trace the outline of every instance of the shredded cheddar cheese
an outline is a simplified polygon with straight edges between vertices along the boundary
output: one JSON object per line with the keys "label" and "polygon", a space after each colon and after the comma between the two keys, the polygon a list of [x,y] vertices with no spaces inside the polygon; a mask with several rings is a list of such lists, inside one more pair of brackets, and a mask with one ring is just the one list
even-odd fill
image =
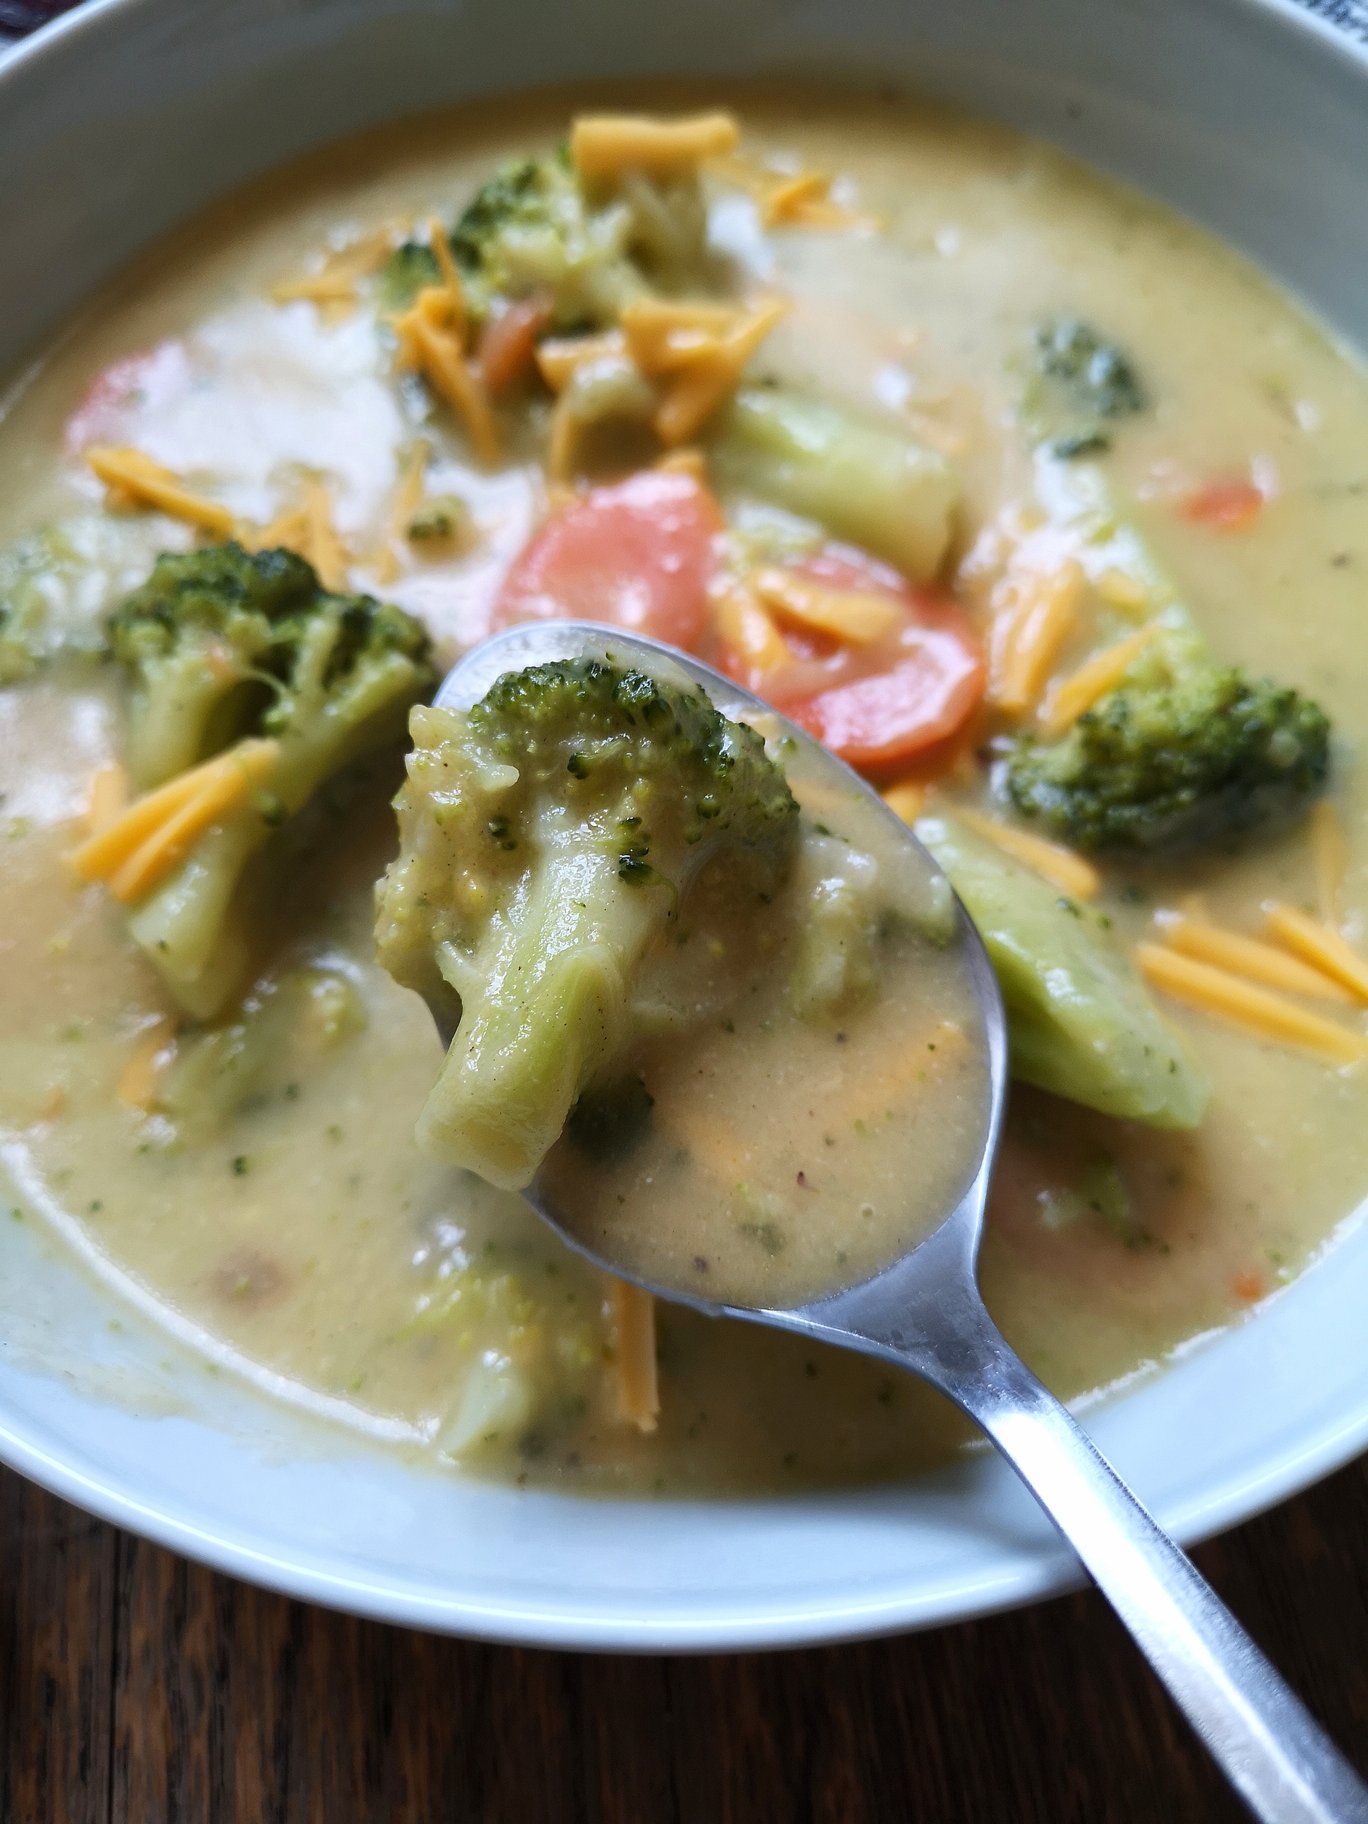
{"label": "shredded cheddar cheese", "polygon": [[547,386],[555,393],[563,392],[580,366],[589,361],[627,358],[627,337],[620,331],[609,331],[601,334],[573,337],[547,338],[538,345],[535,358],[540,373]]}
{"label": "shredded cheddar cheese", "polygon": [[701,481],[707,478],[707,463],[705,453],[697,447],[686,446],[667,452],[654,465],[657,470],[668,473],[686,474]]}
{"label": "shredded cheddar cheese", "polygon": [[175,1022],[165,1015],[153,1021],[140,1032],[118,1077],[114,1091],[116,1099],[126,1107],[141,1112],[149,1111],[154,1104],[158,1077],[168,1061],[175,1034]]}
{"label": "shredded cheddar cheese", "polygon": [[1150,643],[1159,630],[1150,624],[1088,659],[1058,685],[1045,707],[1041,720],[1042,732],[1051,739],[1062,735],[1085,713],[1121,683],[1134,660]]}
{"label": "shredded cheddar cheese", "polygon": [[88,833],[93,836],[103,833],[127,807],[131,798],[131,785],[126,769],[119,761],[111,761],[98,769],[92,777],[85,819]]}
{"label": "shredded cheddar cheese", "polygon": [[892,785],[882,793],[883,800],[906,825],[913,826],[924,810],[927,797],[927,787],[922,781],[908,780]]}
{"label": "shredded cheddar cheese", "polygon": [[743,320],[744,313],[735,306],[642,298],[623,307],[620,322],[627,350],[643,373],[659,375],[674,372],[715,351],[720,339],[734,331]]}
{"label": "shredded cheddar cheese", "polygon": [[359,282],[377,270],[390,253],[399,235],[393,228],[381,228],[327,253],[315,270],[277,284],[270,293],[274,301],[281,304],[301,300],[315,303],[327,315],[344,313],[354,307]]}
{"label": "shredded cheddar cheese", "polygon": [[958,807],[955,814],[961,821],[1015,859],[1050,881],[1071,898],[1085,901],[1093,899],[1100,890],[1101,878],[1093,865],[1065,847],[1029,832],[1003,824],[981,813]]}
{"label": "shredded cheddar cheese", "polygon": [[690,442],[739,384],[744,367],[787,311],[783,301],[775,299],[760,303],[740,319],[734,328],[719,337],[711,348],[702,351],[678,372],[656,412],[654,423],[657,434],[667,446]]}
{"label": "shredded cheddar cheese", "polygon": [[649,1292],[627,1282],[610,1277],[607,1288],[620,1412],[623,1420],[646,1434],[655,1431],[659,1412],[659,1401],[655,1323],[655,1301]]}
{"label": "shredded cheddar cheese", "polygon": [[832,179],[817,171],[786,172],[756,164],[741,157],[723,156],[708,160],[708,170],[718,180],[747,192],[755,199],[761,222],[765,228],[806,228],[835,232],[877,229],[880,224],[877,216],[835,201],[831,195]]}
{"label": "shredded cheddar cheese", "polygon": [[875,644],[896,626],[900,617],[899,605],[889,596],[871,591],[842,590],[818,584],[787,570],[767,566],[756,572],[751,582],[761,601],[774,612],[800,625],[854,645]]}
{"label": "shredded cheddar cheese", "polygon": [[1304,960],[1346,988],[1361,1001],[1368,1003],[1368,964],[1337,931],[1286,905],[1274,903],[1265,908],[1268,927],[1275,937]]}
{"label": "shredded cheddar cheese", "polygon": [[442,288],[450,302],[449,328],[464,348],[469,329],[468,314],[464,286],[452,252],[449,238],[442,224],[435,217],[428,223],[429,243],[439,270]]}
{"label": "shredded cheddar cheese", "polygon": [[104,881],[115,897],[125,904],[144,897],[174,866],[194,839],[234,807],[273,770],[279,750],[276,741],[247,740],[135,800],[115,821],[81,845],[69,859],[74,872],[82,879]]}
{"label": "shredded cheddar cheese", "polygon": [[807,171],[786,177],[778,177],[761,199],[761,218],[766,227],[771,227],[796,220],[802,220],[805,206],[815,201],[829,201],[830,178],[817,171]]}
{"label": "shredded cheddar cheese", "polygon": [[127,502],[159,510],[219,539],[229,538],[234,532],[234,516],[226,507],[190,492],[175,473],[131,446],[92,445],[86,452],[88,465],[113,496],[113,504]]}
{"label": "shredded cheddar cheese", "polygon": [[302,505],[297,505],[284,511],[265,526],[242,535],[242,541],[248,549],[256,551],[277,548],[288,549],[306,557],[309,528],[308,515]]}
{"label": "shredded cheddar cheese", "polygon": [[571,125],[570,146],[571,161],[582,176],[607,180],[618,178],[626,171],[638,170],[659,176],[687,174],[707,159],[731,153],[739,142],[739,126],[733,115],[721,111],[673,119],[645,116],[597,115],[578,116]]}
{"label": "shredded cheddar cheese", "polygon": [[1175,950],[1274,988],[1311,998],[1347,1004],[1354,998],[1336,982],[1284,950],[1223,928],[1195,912],[1160,913],[1156,921],[1167,944]]}
{"label": "shredded cheddar cheese", "polygon": [[1085,591],[1085,575],[1077,560],[1067,556],[1051,569],[1040,571],[1025,564],[1013,565],[993,592],[989,642],[989,669],[988,698],[996,707],[1010,714],[1023,714],[1035,704],[1060,651],[1077,624]]}
{"label": "shredded cheddar cheese", "polygon": [[792,654],[768,611],[750,585],[739,580],[731,580],[717,590],[713,603],[715,627],[723,645],[754,672],[762,676],[777,670],[790,661]]}
{"label": "shredded cheddar cheese", "polygon": [[570,397],[566,395],[557,400],[551,415],[547,459],[548,476],[553,483],[566,484],[573,478],[579,441],[580,424]]}
{"label": "shredded cheddar cheese", "polygon": [[1096,578],[1093,585],[1099,597],[1109,606],[1134,614],[1141,610],[1148,604],[1149,596],[1142,582],[1137,578],[1115,567],[1110,567]]}
{"label": "shredded cheddar cheese", "polygon": [[1141,971],[1154,986],[1189,1005],[1218,1016],[1256,1034],[1304,1050],[1338,1066],[1356,1063],[1368,1056],[1368,1036],[1324,1018],[1227,971],[1163,945],[1142,942],[1135,952]]}
{"label": "shredded cheddar cheese", "polygon": [[463,299],[453,261],[456,291],[447,283],[421,288],[411,308],[393,321],[397,340],[396,361],[399,368],[420,370],[434,391],[453,409],[465,425],[478,458],[489,464],[498,458],[500,442],[492,408],[482,380],[466,357],[463,341],[466,328]]}

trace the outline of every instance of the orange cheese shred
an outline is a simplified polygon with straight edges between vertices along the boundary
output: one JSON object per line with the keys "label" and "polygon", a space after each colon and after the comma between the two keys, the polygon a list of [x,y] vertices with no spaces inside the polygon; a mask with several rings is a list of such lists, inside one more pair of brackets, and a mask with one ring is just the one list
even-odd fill
{"label": "orange cheese shred", "polygon": [[914,826],[924,809],[929,791],[925,783],[919,780],[907,780],[894,784],[882,792],[883,802],[909,827]]}
{"label": "orange cheese shred", "polygon": [[217,538],[229,538],[236,524],[230,509],[187,490],[178,475],[131,446],[92,445],[85,453],[88,464],[119,505],[126,501],[141,506],[155,508]]}
{"label": "orange cheese shred", "polygon": [[119,761],[111,761],[98,769],[92,777],[85,819],[88,833],[93,836],[107,829],[127,807],[131,799],[131,787],[127,770]]}
{"label": "orange cheese shred", "polygon": [[578,368],[585,362],[611,358],[618,359],[627,355],[626,336],[620,331],[609,331],[601,334],[572,337],[547,338],[538,345],[535,358],[538,369],[547,386],[558,394],[568,385]]}
{"label": "orange cheese shred", "polygon": [[721,642],[736,658],[762,677],[777,670],[789,662],[792,654],[767,609],[752,587],[739,580],[731,580],[717,589],[713,602],[714,623]]}
{"label": "orange cheese shred", "polygon": [[1313,1013],[1232,973],[1159,944],[1143,943],[1136,948],[1136,957],[1143,974],[1155,987],[1190,1006],[1216,1015],[1252,1033],[1308,1052],[1340,1067],[1356,1063],[1368,1056],[1368,1036]]}
{"label": "orange cheese shred", "polygon": [[1158,628],[1152,625],[1141,629],[1088,659],[1056,687],[1045,707],[1041,720],[1042,732],[1051,739],[1061,736],[1085,713],[1121,683],[1134,660],[1156,636]]}
{"label": "orange cheese shred", "polygon": [[1339,932],[1299,911],[1283,904],[1273,903],[1265,908],[1268,928],[1279,941],[1309,964],[1346,988],[1359,1000],[1368,1003],[1368,965]]}
{"label": "orange cheese shred", "polygon": [[711,348],[699,351],[678,373],[657,410],[654,423],[657,434],[667,446],[690,442],[739,384],[744,367],[786,313],[786,304],[777,298],[759,304],[740,319],[737,326],[718,338]]}
{"label": "orange cheese shred", "polygon": [[1280,948],[1228,930],[1197,914],[1160,912],[1156,921],[1166,943],[1180,952],[1283,991],[1342,1004],[1352,1004],[1353,996],[1328,976]]}
{"label": "orange cheese shred", "polygon": [[125,904],[145,896],[175,865],[195,838],[230,810],[275,767],[279,744],[270,740],[247,740],[137,799],[105,829],[88,839],[71,855],[70,864],[80,879],[104,881],[116,898]]}
{"label": "orange cheese shred", "polygon": [[875,643],[895,628],[900,616],[899,606],[890,596],[876,592],[837,589],[815,583],[791,571],[775,567],[765,567],[757,571],[752,579],[754,590],[764,604],[780,616],[854,646]]}
{"label": "orange cheese shred", "polygon": [[586,177],[611,180],[632,169],[659,175],[687,173],[706,159],[730,154],[739,142],[740,129],[733,115],[721,111],[670,119],[649,116],[585,115],[573,120],[570,137],[570,155],[575,168]]}
{"label": "orange cheese shred", "polygon": [[1045,878],[1070,897],[1086,901],[1095,898],[1101,888],[1101,877],[1095,867],[1068,848],[1027,831],[1003,824],[979,812],[957,806],[956,817],[1006,853]]}
{"label": "orange cheese shred", "polygon": [[1059,653],[1078,622],[1086,585],[1085,574],[1077,560],[1069,557],[1048,571],[1012,570],[994,592],[994,611],[989,633],[989,701],[1008,714],[1023,714],[1035,704]]}
{"label": "orange cheese shred", "polygon": [[655,1302],[651,1294],[636,1285],[610,1277],[607,1283],[607,1299],[612,1330],[619,1408],[623,1420],[645,1434],[656,1431],[659,1403],[655,1313]]}
{"label": "orange cheese shred", "polygon": [[448,328],[440,327],[425,312],[414,315],[409,329],[416,363],[437,394],[448,403],[464,423],[477,456],[485,463],[493,463],[499,455],[500,443],[491,405],[482,383],[466,359],[455,336]]}
{"label": "orange cheese shred", "polygon": [[392,250],[398,237],[396,229],[387,227],[378,229],[326,253],[316,270],[280,282],[271,289],[272,300],[281,304],[298,300],[314,302],[327,314],[345,312],[355,304],[359,282],[378,269]]}

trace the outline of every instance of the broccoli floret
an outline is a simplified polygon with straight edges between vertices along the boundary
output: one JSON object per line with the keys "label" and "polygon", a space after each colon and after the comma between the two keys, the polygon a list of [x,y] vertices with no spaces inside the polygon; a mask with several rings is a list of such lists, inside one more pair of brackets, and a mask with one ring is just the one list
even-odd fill
{"label": "broccoli floret", "polygon": [[1031,375],[1024,392],[1023,413],[1033,439],[1055,457],[1068,458],[1105,451],[1111,444],[1109,427],[1114,421],[1142,412],[1148,399],[1130,357],[1077,319],[1051,319],[1036,329]]}
{"label": "broccoli floret", "polygon": [[407,782],[396,801],[402,847],[379,889],[377,939],[381,960],[401,983],[420,989],[456,1030],[448,1058],[420,1118],[419,1138],[428,1150],[509,1189],[525,1187],[562,1131],[579,1096],[622,1067],[631,1027],[633,994],[648,954],[674,930],[681,904],[705,870],[725,869],[731,907],[769,901],[781,883],[798,837],[797,808],[784,777],[753,730],[722,717],[702,690],[593,657],[539,666],[503,677],[471,711],[415,710]]}
{"label": "broccoli floret", "polygon": [[1330,723],[1321,709],[1296,691],[1213,662],[1195,637],[1172,635],[1057,741],[1020,736],[1010,746],[1005,768],[1006,787],[1016,808],[1071,844],[1091,850],[1171,853],[1289,818],[1321,790],[1328,774]]}
{"label": "broccoli floret", "polygon": [[125,757],[135,784],[143,790],[155,786],[225,747],[247,728],[276,692],[273,668],[291,635],[286,625],[315,601],[320,589],[311,565],[291,551],[276,549],[250,553],[232,542],[182,554],[162,554],[146,581],[109,618],[112,651],[128,673],[129,691]]}
{"label": "broccoli floret", "polygon": [[[628,176],[611,195],[587,195],[564,150],[548,158],[524,158],[505,165],[478,190],[449,235],[451,250],[464,278],[468,309],[478,318],[487,314],[496,299],[509,300],[539,294],[550,300],[552,328],[562,331],[602,327],[615,321],[625,303],[647,290],[654,279],[681,281],[702,262],[707,218],[695,177],[664,186],[639,175]],[[381,274],[381,299],[391,309],[407,304],[422,285],[438,282],[437,264],[430,249],[415,241],[397,248]]]}
{"label": "broccoli floret", "polygon": [[408,308],[422,287],[440,283],[441,275],[437,259],[430,246],[422,242],[408,241],[395,248],[380,270],[377,289],[378,302],[384,311],[395,312]]}
{"label": "broccoli floret", "polygon": [[308,563],[284,550],[249,555],[233,544],[158,560],[150,579],[114,617],[114,650],[128,671],[131,693],[130,744],[145,783],[164,777],[173,758],[178,767],[253,736],[274,740],[277,749],[257,787],[197,838],[176,868],[133,906],[128,927],[187,1012],[202,1019],[218,1011],[239,984],[245,953],[234,918],[243,869],[279,825],[302,809],[334,773],[401,734],[407,710],[432,682],[428,635],[408,614],[370,598],[327,592]]}

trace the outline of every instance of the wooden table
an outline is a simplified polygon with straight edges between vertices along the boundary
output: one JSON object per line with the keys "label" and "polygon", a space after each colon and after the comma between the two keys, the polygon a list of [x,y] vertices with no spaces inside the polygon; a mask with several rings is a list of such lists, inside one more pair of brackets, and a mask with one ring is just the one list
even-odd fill
{"label": "wooden table", "polygon": [[[0,1824],[560,1824],[960,1824],[1218,1824],[1241,1814],[1098,1598],[1083,1594],[973,1625],[879,1643],[791,1654],[638,1660],[532,1652],[462,1643],[348,1619],[253,1590],[102,1525],[0,1471]],[[1312,1492],[1197,1552],[1202,1568],[1366,1773],[1368,1768],[1368,1458]]]}

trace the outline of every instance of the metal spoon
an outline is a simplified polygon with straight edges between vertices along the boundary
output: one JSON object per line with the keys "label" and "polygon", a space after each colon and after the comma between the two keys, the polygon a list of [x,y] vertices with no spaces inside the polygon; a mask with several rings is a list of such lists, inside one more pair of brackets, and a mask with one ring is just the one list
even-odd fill
{"label": "metal spoon", "polygon": [[[968,1191],[926,1240],[873,1278],[797,1308],[773,1309],[713,1304],[681,1288],[641,1281],[653,1294],[715,1314],[755,1321],[875,1356],[911,1370],[954,1400],[986,1433],[1061,1531],[1254,1815],[1270,1824],[1345,1824],[1368,1819],[1368,1791],[1283,1680],[1173,1541],[1159,1527],[1071,1417],[1008,1346],[984,1306],[976,1281],[976,1263],[1008,1082],[1005,1015],[995,977],[967,914],[963,915],[990,1053],[991,1094],[982,1159]],[[544,622],[514,628],[472,649],[448,675],[435,699],[439,706],[467,709],[502,675],[529,665],[606,651],[651,668],[669,664],[704,686],[719,708],[732,716],[775,712],[718,673],[650,639],[584,623]],[[535,1183],[527,1194],[534,1208],[571,1246],[611,1273],[622,1269],[584,1247]],[[908,829],[892,820],[932,872],[937,865]],[[785,730],[806,744],[812,737],[788,723]],[[854,789],[870,790],[851,773]]]}

